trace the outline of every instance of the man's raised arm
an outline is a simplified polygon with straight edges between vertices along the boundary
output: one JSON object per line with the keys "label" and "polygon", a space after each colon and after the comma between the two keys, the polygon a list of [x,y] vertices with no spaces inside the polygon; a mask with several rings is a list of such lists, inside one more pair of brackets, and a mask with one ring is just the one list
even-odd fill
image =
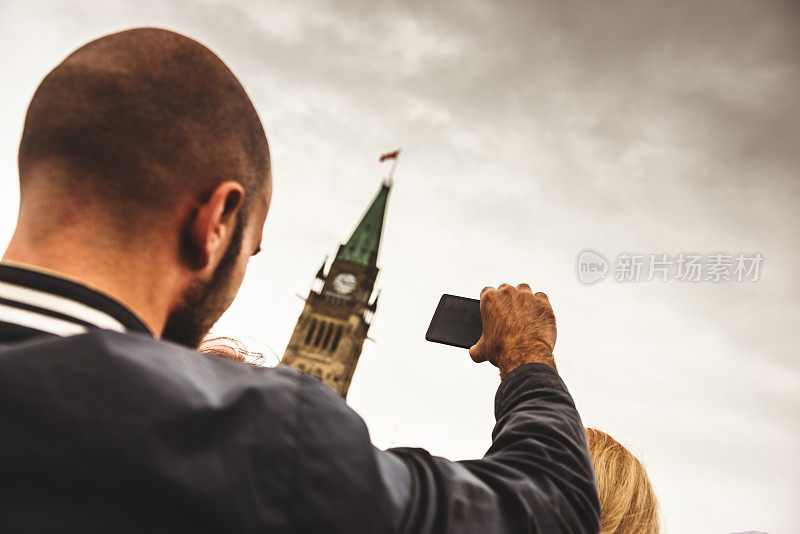
{"label": "man's raised arm", "polygon": [[398,532],[419,534],[468,533],[595,533],[599,531],[600,513],[594,475],[583,426],[572,399],[556,370],[553,352],[556,336],[555,317],[545,293],[533,294],[527,283],[514,287],[503,283],[498,289],[487,287],[481,293],[483,336],[469,352],[475,362],[488,361],[499,367],[503,380],[496,394],[495,405],[496,424],[492,435],[493,443],[482,459],[456,462],[433,456],[421,449],[399,448],[375,452]]}

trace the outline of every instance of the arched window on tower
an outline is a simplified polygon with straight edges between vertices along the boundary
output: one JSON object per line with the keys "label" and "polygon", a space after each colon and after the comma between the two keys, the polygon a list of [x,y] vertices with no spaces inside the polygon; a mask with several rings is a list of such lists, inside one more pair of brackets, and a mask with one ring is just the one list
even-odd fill
{"label": "arched window on tower", "polygon": [[335,352],[337,349],[343,330],[343,329],[342,325],[338,325],[336,329],[336,332],[333,338],[333,339],[331,347],[331,352]]}
{"label": "arched window on tower", "polygon": [[314,340],[314,346],[317,347],[319,346],[324,332],[328,326],[328,323],[324,321],[320,321],[320,323],[316,336]]}
{"label": "arched window on tower", "polygon": [[334,330],[334,325],[332,322],[327,329],[324,338],[322,345],[323,350],[327,350],[332,335]]}
{"label": "arched window on tower", "polygon": [[312,337],[317,327],[317,320],[312,318],[304,343],[307,345],[311,343]]}

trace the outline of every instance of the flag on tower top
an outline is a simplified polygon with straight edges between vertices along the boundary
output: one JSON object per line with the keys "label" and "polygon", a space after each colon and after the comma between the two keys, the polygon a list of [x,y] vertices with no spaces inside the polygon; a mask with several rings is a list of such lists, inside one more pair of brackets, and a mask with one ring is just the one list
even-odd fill
{"label": "flag on tower top", "polygon": [[383,154],[379,157],[379,162],[382,162],[389,159],[396,159],[399,155],[400,151],[399,149],[392,152],[390,152]]}

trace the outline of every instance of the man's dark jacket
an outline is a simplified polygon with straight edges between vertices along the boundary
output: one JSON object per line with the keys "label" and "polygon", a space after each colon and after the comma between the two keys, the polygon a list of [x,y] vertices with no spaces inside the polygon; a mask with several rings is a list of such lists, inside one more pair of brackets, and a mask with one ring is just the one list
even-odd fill
{"label": "man's dark jacket", "polygon": [[143,324],[119,303],[81,285],[18,266],[0,265],[0,532],[107,532],[422,533],[596,533],[599,529],[599,509],[593,472],[582,424],[566,387],[551,367],[532,363],[513,370],[501,383],[495,399],[496,424],[491,448],[481,460],[451,462],[420,449],[400,448],[381,451],[372,446],[364,421],[322,383],[288,367],[260,368],[202,354],[153,338]]}

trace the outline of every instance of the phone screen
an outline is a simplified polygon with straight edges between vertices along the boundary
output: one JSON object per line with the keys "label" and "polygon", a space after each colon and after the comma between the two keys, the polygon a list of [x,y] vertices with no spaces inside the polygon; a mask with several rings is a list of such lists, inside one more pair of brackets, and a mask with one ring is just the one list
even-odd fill
{"label": "phone screen", "polygon": [[465,348],[469,348],[478,341],[482,333],[482,325],[479,300],[452,295],[444,294],[440,300],[425,337],[429,341]]}

